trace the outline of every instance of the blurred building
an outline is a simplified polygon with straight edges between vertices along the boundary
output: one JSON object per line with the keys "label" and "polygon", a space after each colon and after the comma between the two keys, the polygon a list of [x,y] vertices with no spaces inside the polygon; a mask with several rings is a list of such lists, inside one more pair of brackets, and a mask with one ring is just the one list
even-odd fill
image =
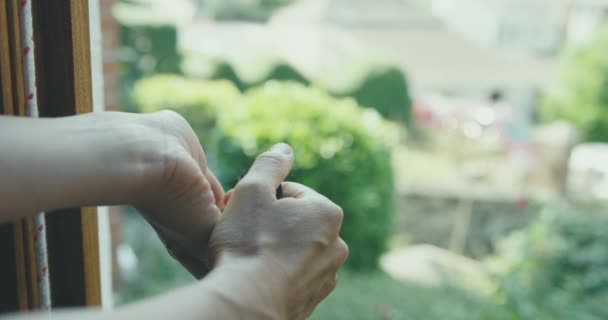
{"label": "blurred building", "polygon": [[608,20],[608,0],[576,0],[571,8],[568,20],[567,31],[567,35],[566,36],[568,45],[575,46],[584,44],[593,38],[599,28],[606,24]]}
{"label": "blurred building", "polygon": [[551,55],[557,54],[564,45],[579,45],[589,41],[608,18],[608,0],[465,0],[461,1],[441,0],[430,0],[433,13],[440,18],[449,26],[467,37],[485,45],[500,48],[518,50],[532,54]]}
{"label": "blurred building", "polygon": [[465,0],[461,1],[441,0],[432,0],[432,6],[433,12],[451,27],[466,36],[485,45],[500,48],[521,50],[530,53],[550,55],[556,54],[560,49],[567,21],[568,14],[574,1],[570,0]]}
{"label": "blurred building", "polygon": [[179,48],[185,52],[194,52],[204,56],[229,58],[235,65],[262,64],[255,57],[270,56],[289,63],[311,78],[318,78],[319,74],[343,70],[345,65],[364,56],[372,56],[394,62],[403,68],[415,86],[422,89],[439,90],[450,92],[477,92],[485,95],[496,88],[525,89],[541,87],[554,78],[552,60],[508,53],[496,48],[480,44],[457,32],[448,24],[432,14],[430,1],[426,0],[308,0],[299,1],[276,12],[267,25],[238,22],[216,23],[205,21],[192,25],[179,26]]}

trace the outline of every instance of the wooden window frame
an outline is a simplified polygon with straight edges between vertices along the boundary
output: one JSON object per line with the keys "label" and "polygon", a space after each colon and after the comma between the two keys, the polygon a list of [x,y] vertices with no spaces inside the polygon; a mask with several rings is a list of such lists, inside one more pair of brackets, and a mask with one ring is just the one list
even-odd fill
{"label": "wooden window frame", "polygon": [[[88,0],[66,0],[38,1],[32,0],[36,53],[38,103],[40,117],[57,117],[93,112]],[[101,306],[101,294],[97,212],[95,207],[59,209],[46,216],[49,262],[53,307]],[[34,257],[32,219],[24,219],[0,227],[0,285],[0,313],[37,309],[36,265]],[[23,77],[19,21],[19,0],[0,0],[0,110],[4,115],[24,116],[24,102]]]}

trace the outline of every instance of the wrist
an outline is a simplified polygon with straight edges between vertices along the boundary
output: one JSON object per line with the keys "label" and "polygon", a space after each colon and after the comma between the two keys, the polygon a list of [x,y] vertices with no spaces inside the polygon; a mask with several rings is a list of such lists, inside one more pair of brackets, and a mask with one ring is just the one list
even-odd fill
{"label": "wrist", "polygon": [[90,197],[82,204],[99,205],[134,204],[142,200],[149,192],[156,173],[162,170],[163,162],[158,146],[160,137],[143,122],[140,115],[117,112],[88,113],[77,117],[62,118],[70,123],[57,123],[61,127],[70,128],[65,136],[72,135],[78,151],[83,155],[80,163],[84,164],[81,183],[91,179],[92,184],[96,186],[94,192],[87,192]]}
{"label": "wrist", "polygon": [[241,314],[247,314],[249,319],[286,319],[286,303],[285,296],[287,285],[283,270],[273,261],[263,256],[246,256],[224,253],[218,261],[215,267],[205,280],[209,289],[224,300],[234,300],[229,303],[240,309]]}
{"label": "wrist", "polygon": [[115,151],[113,161],[117,164],[114,169],[114,175],[122,184],[121,204],[127,204],[137,206],[157,197],[161,191],[160,187],[162,180],[162,176],[166,170],[166,137],[147,123],[146,115],[136,114],[122,114],[119,118],[124,120],[119,122],[112,121],[109,125],[114,131],[110,149]]}
{"label": "wrist", "polygon": [[231,256],[225,256],[212,272],[201,281],[166,294],[123,307],[116,311],[121,319],[143,318],[150,319],[165,319],[169,318],[182,319],[238,319],[261,320],[282,320],[287,319],[283,291],[273,290],[273,276],[274,270],[272,266],[267,266],[266,262],[255,257]]}
{"label": "wrist", "polygon": [[114,132],[111,142],[113,146],[109,149],[115,150],[116,157],[113,161],[119,165],[115,167],[117,176],[122,177],[124,197],[123,203],[139,206],[144,205],[154,199],[158,199],[163,193],[163,180],[168,170],[169,159],[171,155],[169,150],[170,142],[167,134],[159,126],[153,115],[143,114],[117,113],[112,112],[105,115],[117,115],[115,120],[108,117],[108,124]]}

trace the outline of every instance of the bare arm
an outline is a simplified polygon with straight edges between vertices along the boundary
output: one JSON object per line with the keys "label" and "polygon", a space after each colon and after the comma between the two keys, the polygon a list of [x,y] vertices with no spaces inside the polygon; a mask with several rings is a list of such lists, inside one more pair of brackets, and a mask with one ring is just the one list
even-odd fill
{"label": "bare arm", "polygon": [[207,166],[204,152],[198,139],[186,121],[174,112],[162,112],[144,115],[115,112],[105,112],[51,119],[31,119],[11,117],[0,117],[0,208],[0,223],[51,209],[75,206],[126,204],[135,205],[150,222],[173,255],[196,277],[201,278],[209,271],[210,267],[205,245],[220,213],[224,194],[220,184]]}
{"label": "bare arm", "polygon": [[[283,310],[284,300],[282,293],[283,284],[281,279],[272,274],[281,271],[261,259],[239,258],[219,266],[203,280],[194,284],[151,299],[136,303],[110,311],[103,311],[96,309],[78,309],[62,311],[54,311],[50,314],[23,315],[17,314],[1,317],[2,320],[34,320],[38,319],[73,320],[111,320],[142,319],[157,320],[174,319],[187,320],[216,319],[281,320],[285,319]],[[260,283],[257,279],[266,279],[265,283]]]}
{"label": "bare arm", "polygon": [[[89,310],[53,313],[51,317],[57,319],[129,319],[139,318],[160,319],[279,319],[302,320],[309,316],[315,306],[333,290],[337,282],[336,273],[346,258],[348,249],[338,235],[342,220],[342,210],[326,198],[299,184],[281,182],[287,177],[294,159],[293,151],[286,144],[279,144],[260,156],[234,190],[223,212],[224,194],[213,174],[207,168],[203,151],[195,135],[185,120],[170,111],[148,115],[135,115],[119,113],[105,113],[51,120],[0,118],[0,175],[8,177],[0,182],[0,200],[5,206],[0,213],[5,221],[46,209],[78,205],[129,203],[139,208],[177,259],[196,276],[201,278],[214,266],[213,272],[193,285],[156,298],[108,312]],[[282,183],[285,199],[276,199],[275,190]]]}
{"label": "bare arm", "polygon": [[82,116],[53,119],[31,119],[11,117],[0,117],[0,208],[0,223],[33,214],[39,211],[72,206],[131,203],[137,189],[141,189],[144,182],[144,173],[159,165],[152,155],[153,143],[147,142],[136,135],[138,131],[145,132],[145,128],[132,119],[133,115],[124,117],[102,114],[90,114]]}

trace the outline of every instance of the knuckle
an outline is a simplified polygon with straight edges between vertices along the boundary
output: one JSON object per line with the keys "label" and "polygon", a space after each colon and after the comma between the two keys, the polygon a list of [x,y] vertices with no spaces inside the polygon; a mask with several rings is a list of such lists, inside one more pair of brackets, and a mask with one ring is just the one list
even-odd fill
{"label": "knuckle", "polygon": [[341,225],[344,215],[343,211],[341,207],[333,203],[329,203],[331,204],[326,204],[325,213],[326,218],[328,222],[334,226],[338,227]]}
{"label": "knuckle", "polygon": [[181,134],[185,134],[190,138],[195,135],[188,121],[184,116],[177,112],[173,110],[163,110],[158,112],[163,118],[169,126]]}
{"label": "knuckle", "polygon": [[237,185],[234,191],[236,193],[256,193],[260,192],[264,190],[264,185],[262,182],[252,179],[245,179],[240,182]]}
{"label": "knuckle", "polygon": [[158,114],[171,120],[178,121],[185,121],[184,117],[174,110],[166,109],[158,112]]}
{"label": "knuckle", "polygon": [[187,137],[191,139],[194,134],[190,125],[186,119],[182,115],[175,111],[171,110],[162,110],[152,114],[154,121],[155,126],[164,134],[169,136],[178,137],[183,136]]}
{"label": "knuckle", "polygon": [[257,161],[265,162],[266,163],[271,165],[280,166],[286,159],[286,157],[276,152],[270,151],[266,151],[258,156],[256,160]]}
{"label": "knuckle", "polygon": [[327,287],[328,291],[331,292],[335,290],[337,286],[338,282],[338,280],[337,276],[335,277],[334,277],[330,280],[329,281]]}
{"label": "knuckle", "polygon": [[349,248],[347,244],[345,243],[343,239],[339,238],[337,247],[338,255],[338,260],[340,261],[340,265],[341,265],[345,262],[348,257],[349,253]]}

